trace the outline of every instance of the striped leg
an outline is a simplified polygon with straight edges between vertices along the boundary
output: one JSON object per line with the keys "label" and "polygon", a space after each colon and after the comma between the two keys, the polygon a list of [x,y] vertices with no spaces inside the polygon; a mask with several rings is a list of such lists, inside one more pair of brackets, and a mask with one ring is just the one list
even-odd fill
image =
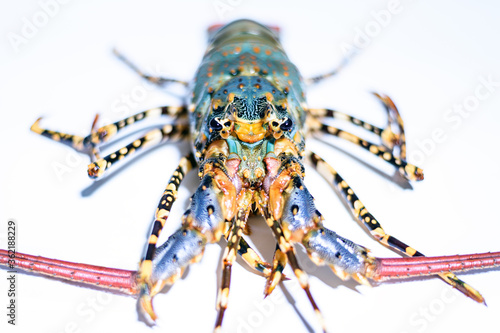
{"label": "striped leg", "polygon": [[[387,126],[383,129],[357,118],[336,110],[328,109],[310,109],[307,111],[315,117],[327,117],[346,121],[362,128],[380,137],[383,145],[392,153],[396,146],[399,148],[399,158],[402,160],[406,160],[406,145],[403,120],[402,119],[397,108],[392,100],[387,95],[381,95],[377,93],[373,93],[383,104],[386,110],[388,118]],[[393,130],[393,127],[397,127],[396,134]]]}
{"label": "striped leg", "polygon": [[223,257],[223,264],[222,281],[217,300],[217,306],[218,314],[215,325],[214,332],[220,332],[225,311],[227,308],[230,285],[232,265],[236,257],[237,249],[242,233],[242,229],[247,220],[249,212],[248,207],[239,209],[235,218],[234,217],[233,225],[229,234],[227,246],[226,246]]}
{"label": "striped leg", "polygon": [[[267,277],[270,276],[272,266],[268,263],[264,261],[260,257],[250,246],[243,237],[241,237],[237,248],[237,252],[240,257],[246,262],[249,267],[263,274]],[[226,239],[229,241],[229,235]]]}
{"label": "striped leg", "polygon": [[118,51],[115,49],[113,49],[113,53],[123,62],[131,69],[143,78],[156,85],[160,86],[160,87],[170,83],[177,83],[186,86],[189,84],[188,82],[175,79],[155,76],[151,76],[144,73],[134,64],[124,56]]}
{"label": "striped leg", "polygon": [[[384,130],[382,134],[382,139],[387,148],[393,149],[396,145],[400,150],[399,155],[402,160],[406,160],[406,142],[404,128],[404,124],[402,119],[396,106],[389,96],[385,95],[381,95],[377,93],[373,93],[384,105],[386,109],[388,116],[388,125]],[[392,131],[392,126],[396,126],[398,130],[397,134]]]}
{"label": "striped leg", "polygon": [[[265,217],[266,221],[268,225],[271,229],[278,243],[279,248],[282,254],[286,255],[287,260],[290,264],[292,269],[298,280],[301,287],[305,292],[320,322],[322,326],[323,332],[327,332],[325,325],[323,317],[310,291],[307,273],[302,270],[299,265],[295,253],[293,246],[289,240],[283,232],[283,230],[279,222],[275,220],[272,214],[266,212]],[[285,259],[280,259],[282,264]]]}
{"label": "striped leg", "polygon": [[[367,228],[374,239],[400,253],[413,257],[420,257],[424,256],[422,253],[407,245],[401,241],[385,232],[380,224],[374,217],[365,207],[351,188],[335,170],[320,157],[313,153],[308,153],[307,157],[316,170],[326,179],[330,181],[341,193],[345,203],[349,206],[353,215]],[[443,280],[477,302],[484,302],[484,299],[479,292],[458,278],[454,273],[438,273]]]}
{"label": "striped leg", "polygon": [[171,208],[177,197],[177,193],[184,176],[197,164],[192,153],[189,154],[181,159],[177,168],[174,172],[159,202],[155,215],[155,219],[144,258],[141,262],[139,273],[139,282],[143,284],[150,280],[152,272],[152,261],[158,239],[161,232],[168,218]]}
{"label": "striped leg", "polygon": [[164,106],[143,111],[134,115],[113,123],[94,130],[98,117],[96,116],[92,126],[92,133],[85,137],[78,136],[41,128],[40,125],[41,118],[37,119],[31,127],[31,130],[36,133],[62,143],[68,145],[81,152],[87,152],[92,150],[98,144],[109,141],[110,138],[114,136],[123,129],[129,126],[147,118],[156,118],[164,115],[171,116],[176,118],[187,112],[185,106]]}
{"label": "striped leg", "polygon": [[305,79],[306,84],[315,84],[333,76],[336,76],[358,53],[358,49],[354,48],[347,54],[346,54],[339,65],[331,71],[324,74],[309,78]]}
{"label": "striped leg", "polygon": [[88,166],[88,174],[90,178],[95,179],[102,177],[106,170],[120,161],[124,158],[133,154],[138,151],[156,146],[164,142],[169,141],[181,140],[187,136],[189,132],[189,127],[185,124],[164,125],[161,129],[154,129],[148,132],[143,136],[135,140],[126,146],[102,158],[100,158]]}
{"label": "striped leg", "polygon": [[272,270],[267,279],[265,288],[264,293],[265,297],[269,296],[278,284],[284,277],[283,271],[287,263],[287,258],[280,248],[277,243],[276,249],[274,254]]}
{"label": "striped leg", "polygon": [[408,163],[403,159],[397,157],[386,147],[369,142],[351,133],[332,126],[323,124],[317,120],[313,120],[309,123],[314,124],[314,127],[311,127],[313,132],[320,132],[338,137],[351,142],[361,147],[384,160],[390,164],[396,167],[401,174],[408,179],[414,181],[423,180],[423,170],[413,165]]}

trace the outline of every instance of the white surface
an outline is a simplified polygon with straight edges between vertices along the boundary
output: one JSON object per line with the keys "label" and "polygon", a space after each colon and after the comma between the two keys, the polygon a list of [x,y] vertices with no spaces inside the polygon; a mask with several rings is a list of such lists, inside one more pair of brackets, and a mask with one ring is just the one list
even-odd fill
{"label": "white surface", "polygon": [[[285,49],[305,76],[316,75],[334,67],[342,58],[341,43],[352,43],[357,31],[376,27],[371,12],[387,8],[387,1],[343,2],[279,2],[219,0],[205,2],[109,1],[102,5],[97,1],[68,2],[16,52],[8,40],[9,32],[20,34],[22,27],[42,10],[38,1],[1,2],[0,90],[1,134],[4,157],[1,164],[0,241],[4,244],[7,219],[14,219],[18,226],[18,251],[42,256],[136,270],[155,207],[177,161],[187,150],[187,145],[167,145],[137,159],[98,187],[86,177],[87,156],[74,154],[71,149],[28,132],[35,118],[45,115],[44,126],[86,136],[96,111],[105,119],[118,120],[126,95],[135,95],[127,114],[158,105],[178,105],[178,99],[144,83],[111,55],[111,47],[117,47],[144,69],[190,80],[204,51],[207,25],[243,17],[281,26]],[[400,10],[341,75],[309,89],[309,105],[333,107],[383,125],[383,112],[368,92],[374,90],[389,94],[399,106],[406,123],[409,159],[424,167],[426,181],[412,185],[415,190],[404,190],[379,173],[338,150],[311,142],[341,173],[388,232],[429,255],[499,251],[498,170],[500,86],[466,116],[452,121],[445,117],[449,109],[474,95],[482,77],[500,81],[498,4],[445,1],[437,2],[401,1]],[[204,259],[170,290],[154,299],[161,325],[151,329],[137,319],[134,299],[73,286],[54,280],[18,274],[18,326],[12,328],[1,311],[0,330],[6,332],[97,332],[120,331],[211,332],[216,317],[215,304],[220,245],[208,246]],[[311,278],[312,291],[332,332],[395,332],[490,331],[497,326],[500,306],[499,270],[462,277],[483,293],[489,307],[477,304],[449,288],[437,278],[367,288],[341,282],[325,268],[316,269],[306,262]],[[267,332],[320,330],[305,296],[294,280],[285,283],[295,303],[288,302],[280,289],[266,303],[260,300],[265,281],[239,265],[234,266],[230,302],[223,325],[224,332]],[[371,248],[376,256],[397,256],[374,241],[355,224],[332,189],[310,168],[306,182],[327,220],[325,224],[345,237]],[[192,174],[187,180],[169,223],[174,231],[197,181]],[[272,238],[261,222],[256,222],[254,241],[269,261],[272,254]],[[423,156],[416,153],[437,128],[447,137]],[[348,144],[341,147],[393,174],[393,170]],[[5,304],[7,287],[5,277],[0,277],[0,304]],[[58,177],[54,167],[68,171]],[[216,12],[216,5],[226,12]]]}

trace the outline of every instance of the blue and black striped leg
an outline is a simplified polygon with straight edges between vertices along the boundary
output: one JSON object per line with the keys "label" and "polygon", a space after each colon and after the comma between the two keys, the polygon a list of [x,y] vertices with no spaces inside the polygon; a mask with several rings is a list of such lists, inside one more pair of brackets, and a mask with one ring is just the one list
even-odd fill
{"label": "blue and black striped leg", "polygon": [[[337,171],[316,154],[309,152],[306,156],[316,170],[327,180],[338,189],[345,203],[349,206],[352,213],[359,222],[366,227],[374,239],[401,254],[413,257],[425,256],[422,253],[394,237],[386,233],[380,224],[374,217],[365,207],[354,192],[347,183],[337,172]],[[478,302],[484,302],[484,299],[479,292],[461,280],[453,273],[446,272],[438,274],[445,282],[456,288],[467,296]]]}
{"label": "blue and black striped leg", "polygon": [[317,120],[310,121],[311,129],[312,133],[323,133],[328,135],[332,135],[351,142],[360,147],[381,158],[390,164],[397,168],[398,172],[409,180],[416,181],[423,180],[423,170],[413,165],[408,163],[404,160],[393,155],[392,151],[381,145],[377,145],[361,138],[351,133],[329,125],[324,124]]}
{"label": "blue and black striped leg", "polygon": [[177,83],[186,86],[189,84],[188,82],[175,79],[148,75],[143,72],[134,64],[117,50],[113,48],[113,53],[123,62],[131,69],[143,78],[152,83],[161,87],[171,83]]}
{"label": "blue and black striped leg", "polygon": [[152,262],[159,236],[167,220],[174,202],[175,202],[180,185],[185,176],[196,164],[196,162],[192,153],[182,158],[178,166],[174,172],[161,198],[155,213],[155,219],[144,257],[140,265],[138,283],[145,284],[151,281],[152,268],[153,270]]}
{"label": "blue and black striped leg", "polygon": [[95,179],[101,178],[108,169],[122,160],[126,157],[134,154],[139,151],[156,146],[167,141],[175,141],[185,139],[189,132],[189,128],[187,124],[169,124],[164,126],[160,129],[154,129],[148,132],[143,136],[135,140],[126,146],[102,158],[99,158],[88,166],[88,174],[90,178]]}

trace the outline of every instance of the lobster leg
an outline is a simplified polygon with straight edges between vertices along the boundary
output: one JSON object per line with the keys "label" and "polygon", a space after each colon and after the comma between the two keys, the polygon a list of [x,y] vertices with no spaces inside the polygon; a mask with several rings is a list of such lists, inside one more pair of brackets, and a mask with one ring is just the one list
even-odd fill
{"label": "lobster leg", "polygon": [[194,157],[191,153],[181,159],[178,166],[174,172],[159,202],[155,215],[155,219],[145,254],[140,266],[140,275],[139,280],[143,282],[151,280],[151,278],[153,267],[152,261],[154,256],[157,243],[160,234],[167,220],[173,205],[177,197],[177,193],[184,177],[196,164]]}
{"label": "lobster leg", "polygon": [[218,293],[217,304],[218,313],[214,330],[214,332],[220,332],[225,311],[227,308],[230,285],[232,265],[236,257],[237,248],[241,238],[243,225],[245,225],[248,217],[249,209],[247,208],[240,208],[238,211],[234,219],[232,227],[229,234],[228,241],[223,257],[223,266],[221,286]]}
{"label": "lobster leg", "polygon": [[[260,257],[251,247],[242,236],[239,241],[237,249],[238,254],[249,267],[263,274],[267,277],[271,274],[271,265],[264,261]],[[230,232],[226,238],[228,242],[230,239]],[[228,230],[231,231],[232,229]]]}
{"label": "lobster leg", "polygon": [[113,48],[113,53],[123,62],[131,69],[143,78],[152,83],[161,87],[167,84],[172,83],[177,83],[188,87],[188,82],[175,79],[155,76],[151,76],[144,73],[134,64],[117,50]]}
{"label": "lobster leg", "polygon": [[[406,144],[403,121],[398,110],[392,100],[387,95],[381,95],[377,93],[373,93],[383,104],[387,112],[388,120],[386,127],[383,129],[360,119],[339,111],[330,109],[317,109],[319,108],[308,109],[307,111],[316,118],[325,117],[343,120],[355,125],[363,128],[368,131],[373,133],[381,139],[383,145],[391,152],[393,152],[395,147],[399,147],[399,158],[404,161],[406,160]],[[397,127],[397,133],[393,132],[393,127]]]}
{"label": "lobster leg", "polygon": [[400,174],[410,180],[423,180],[423,170],[413,165],[408,163],[403,159],[394,156],[390,149],[386,148],[386,147],[374,144],[346,131],[337,128],[332,126],[323,124],[318,121],[313,128],[312,126],[313,131],[320,132],[330,135],[336,136],[340,138],[351,142],[358,146],[383,159],[383,160],[396,167]]}
{"label": "lobster leg", "polygon": [[[336,171],[320,157],[313,153],[309,153],[308,158],[313,166],[322,176],[333,184],[340,192],[345,202],[350,208],[353,215],[367,228],[374,239],[383,244],[393,249],[402,254],[412,257],[420,257],[424,256],[423,254],[394,237],[386,233],[380,224],[364,206],[350,187]],[[479,292],[458,278],[455,274],[444,272],[438,274],[443,280],[469,297],[480,303],[484,302],[484,299]]]}
{"label": "lobster leg", "polygon": [[154,129],[148,132],[143,136],[135,140],[131,143],[102,158],[101,158],[88,165],[88,174],[90,178],[95,179],[102,177],[106,170],[120,161],[124,158],[131,155],[136,152],[144,149],[145,148],[156,146],[167,141],[175,141],[183,139],[189,134],[189,127],[185,124],[175,124],[171,125],[164,125],[161,129]]}
{"label": "lobster leg", "polygon": [[[406,142],[404,128],[404,124],[402,119],[396,106],[390,97],[386,95],[381,95],[377,93],[373,93],[383,104],[387,112],[388,116],[388,124],[384,130],[382,134],[382,139],[385,145],[392,150],[395,146],[400,148],[399,155],[402,160],[406,160]],[[395,126],[399,129],[397,134],[392,131],[392,126]]]}
{"label": "lobster leg", "polygon": [[306,84],[315,84],[320,82],[328,78],[338,75],[338,74],[357,54],[357,50],[353,49],[355,50],[352,51],[344,57],[339,65],[335,68],[329,72],[313,77],[305,79]]}
{"label": "lobster leg", "polygon": [[186,108],[182,106],[164,106],[143,111],[132,116],[130,116],[114,123],[95,129],[94,129],[98,118],[97,114],[94,120],[92,126],[91,134],[85,137],[69,134],[42,128],[40,126],[40,122],[42,118],[38,118],[31,127],[31,131],[59,142],[68,145],[78,151],[85,153],[90,151],[91,153],[95,154],[94,148],[99,144],[106,142],[120,131],[129,126],[147,118],[155,118],[164,115],[172,116],[176,118],[186,112]]}
{"label": "lobster leg", "polygon": [[280,281],[284,278],[284,274],[282,273],[285,267],[287,262],[287,258],[285,254],[281,250],[278,243],[277,244],[273,260],[272,271],[267,279],[265,288],[264,293],[265,297],[269,296],[275,288]]}
{"label": "lobster leg", "polygon": [[268,225],[271,229],[278,243],[279,248],[281,252],[286,255],[285,259],[279,259],[281,265],[286,264],[286,259],[290,263],[292,269],[298,280],[301,287],[305,292],[322,326],[323,332],[327,332],[323,316],[310,291],[309,285],[309,281],[307,273],[301,269],[298,263],[293,246],[289,238],[285,235],[282,227],[278,221],[274,218],[272,214],[266,213],[265,218]]}

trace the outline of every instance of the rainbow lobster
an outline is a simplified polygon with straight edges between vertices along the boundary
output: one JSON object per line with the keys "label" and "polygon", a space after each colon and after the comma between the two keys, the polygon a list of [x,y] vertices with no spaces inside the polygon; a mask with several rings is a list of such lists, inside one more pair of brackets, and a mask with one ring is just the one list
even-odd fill
{"label": "rainbow lobster", "polygon": [[[343,280],[351,277],[360,283],[370,285],[368,279],[379,281],[390,278],[436,274],[446,282],[477,302],[484,302],[483,297],[474,289],[458,278],[452,271],[498,266],[500,253],[430,258],[387,233],[338,173],[319,156],[304,149],[307,135],[333,135],[358,145],[391,164],[409,181],[423,180],[422,170],[406,162],[406,150],[403,123],[395,106],[389,97],[376,94],[387,110],[388,122],[384,129],[335,110],[309,108],[306,104],[303,81],[297,69],[288,59],[278,39],[278,29],[266,27],[252,21],[240,20],[223,27],[211,27],[210,43],[193,83],[190,105],[151,109],[98,129],[96,116],[90,136],[82,137],[41,129],[38,119],[31,128],[34,132],[69,145],[81,152],[89,153],[93,160],[87,172],[92,179],[99,179],[114,165],[135,152],[176,139],[191,139],[193,151],[182,159],[167,186],[156,211],[154,224],[139,271],[135,272],[78,264],[19,254],[14,259],[15,265],[25,269],[139,295],[139,304],[146,317],[154,321],[157,317],[153,309],[152,298],[166,286],[173,284],[183,273],[186,267],[200,259],[207,244],[218,242],[222,236],[228,241],[223,255],[222,278],[217,302],[218,314],[214,330],[219,331],[228,302],[232,265],[239,254],[250,267],[266,276],[265,295],[269,295],[284,277],[283,270],[288,262],[320,319],[321,313],[310,292],[307,274],[300,267],[295,255],[294,244],[301,244],[316,265],[327,265]],[[304,165],[306,160],[337,188],[354,215],[376,240],[402,254],[418,258],[396,259],[381,259],[370,256],[368,249],[349,241],[323,226],[321,213],[316,209],[311,195],[304,184]],[[184,176],[195,166],[199,166],[200,184],[182,218],[182,225],[162,246],[157,246],[157,240],[169,214]],[[246,222],[250,213],[261,213],[274,235],[277,244],[272,265],[264,262],[246,242],[244,236],[249,230]],[[101,158],[98,147],[126,128],[144,119],[169,116],[173,123],[152,130],[116,152]],[[323,122],[326,118],[335,118],[358,126],[380,138],[379,143],[372,143]],[[115,54],[147,80],[160,86],[171,83],[188,84],[182,81],[146,75],[121,55]],[[4,266],[10,258],[2,249],[1,260]],[[309,80],[316,82],[336,72]]]}

